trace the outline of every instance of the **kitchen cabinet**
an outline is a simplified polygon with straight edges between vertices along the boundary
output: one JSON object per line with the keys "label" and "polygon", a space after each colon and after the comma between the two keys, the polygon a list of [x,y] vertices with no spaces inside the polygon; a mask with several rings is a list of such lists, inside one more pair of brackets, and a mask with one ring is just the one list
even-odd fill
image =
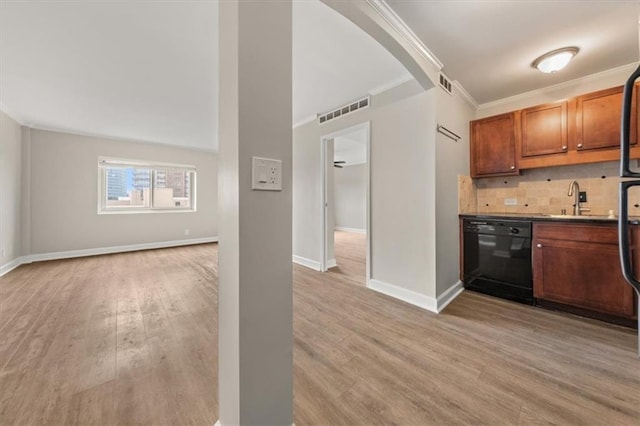
{"label": "kitchen cabinet", "polygon": [[633,288],[625,282],[621,271],[618,250],[617,228],[615,224],[562,223],[540,222],[534,224],[532,256],[533,268],[534,297],[542,301],[550,301],[577,308],[593,313],[630,319],[635,316],[634,295]]}
{"label": "kitchen cabinet", "polygon": [[519,171],[517,166],[515,129],[516,119],[516,113],[507,113],[471,122],[471,142],[470,146],[471,156],[471,177],[480,177],[510,175],[518,175]]}
{"label": "kitchen cabinet", "polygon": [[[618,161],[620,157],[620,127],[622,96],[623,88],[620,86],[583,95],[563,101],[549,104],[541,105],[477,120],[471,122],[471,176],[475,178],[519,174],[521,170],[566,165],[582,164],[609,161]],[[640,108],[640,83],[635,85],[631,127],[631,158],[640,158],[640,126],[638,125]]]}
{"label": "kitchen cabinet", "polygon": [[521,111],[521,129],[520,134],[521,152],[521,156],[525,157],[554,154],[562,154],[567,152],[568,148],[567,117],[567,111],[568,101],[564,101],[555,103],[537,106],[525,109]]}
{"label": "kitchen cabinet", "polygon": [[[620,127],[623,93],[623,86],[582,95],[576,98],[576,112],[575,117],[576,133],[575,148],[579,151],[607,148],[620,148]],[[631,137],[630,144],[637,144],[636,120],[632,120]],[[634,98],[632,116],[635,116],[636,103]]]}

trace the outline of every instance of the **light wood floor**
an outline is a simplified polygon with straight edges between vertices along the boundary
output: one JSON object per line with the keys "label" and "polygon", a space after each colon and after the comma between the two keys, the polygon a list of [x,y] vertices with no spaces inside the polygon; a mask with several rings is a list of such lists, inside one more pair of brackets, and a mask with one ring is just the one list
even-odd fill
{"label": "light wood floor", "polygon": [[366,264],[365,260],[366,256],[366,235],[357,233],[340,231],[335,231],[334,236],[334,249],[337,267],[331,268],[328,272],[339,276],[337,279],[349,280],[358,285],[366,286]]}
{"label": "light wood floor", "polygon": [[[637,357],[635,331],[590,320],[519,305],[466,291],[438,316],[360,287],[338,274],[319,273],[295,265],[294,269],[295,425],[450,424],[524,424],[637,425],[640,420],[640,361]],[[216,245],[194,246],[24,265],[0,279],[0,424],[104,425],[129,424],[162,425],[212,425],[217,419]]]}

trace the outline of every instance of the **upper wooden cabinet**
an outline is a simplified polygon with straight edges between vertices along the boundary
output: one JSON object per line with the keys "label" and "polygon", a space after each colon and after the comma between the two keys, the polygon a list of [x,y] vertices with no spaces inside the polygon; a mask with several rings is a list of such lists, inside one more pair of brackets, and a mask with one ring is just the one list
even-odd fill
{"label": "upper wooden cabinet", "polygon": [[520,134],[521,152],[522,157],[564,153],[568,151],[567,120],[567,101],[544,105],[525,109],[521,111],[521,130]]}
{"label": "upper wooden cabinet", "polygon": [[471,156],[471,173],[473,177],[486,176],[514,175],[519,173],[517,166],[515,129],[516,113],[508,113],[471,122],[471,142],[470,146]]}
{"label": "upper wooden cabinet", "polygon": [[[623,86],[578,96],[576,100],[576,113],[575,117],[576,131],[575,148],[579,151],[583,150],[607,148],[618,148],[620,144],[620,135],[623,92]],[[637,144],[636,120],[632,120],[631,137],[631,144]],[[635,116],[636,102],[633,102],[632,116]]]}
{"label": "upper wooden cabinet", "polygon": [[[520,170],[556,166],[611,161],[618,161],[620,157],[620,130],[623,86],[587,94],[564,101],[531,107],[521,110],[477,120],[471,122],[471,177],[486,177],[519,174]],[[631,138],[631,158],[640,158],[640,148],[639,139],[640,83],[636,83],[632,103]]]}

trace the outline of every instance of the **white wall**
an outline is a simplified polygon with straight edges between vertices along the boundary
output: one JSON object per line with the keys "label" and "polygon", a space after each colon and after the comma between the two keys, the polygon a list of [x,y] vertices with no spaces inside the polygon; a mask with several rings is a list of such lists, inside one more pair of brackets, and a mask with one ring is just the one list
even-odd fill
{"label": "white wall", "polygon": [[[395,89],[373,97],[369,108],[356,112],[320,126],[314,121],[294,128],[293,162],[293,254],[317,262],[321,262],[322,238],[322,213],[321,209],[323,198],[322,189],[321,160],[322,148],[320,142],[321,136],[371,120],[373,126],[377,127],[377,123],[372,121],[377,117],[381,116],[380,109],[388,105],[423,92],[423,89],[414,81],[402,85]],[[374,137],[372,128],[372,146]]]}
{"label": "white wall", "polygon": [[435,160],[434,152],[435,127],[434,112],[435,89],[427,91],[379,109],[374,116],[372,122],[371,151],[371,233],[372,275],[373,279],[431,297],[435,296],[435,283],[433,278],[435,251],[435,234],[431,222],[434,218],[432,197],[428,196],[435,186]]}
{"label": "white wall", "polygon": [[435,204],[437,257],[436,262],[436,288],[437,296],[441,295],[459,281],[459,223],[457,212],[459,195],[458,190],[458,175],[468,175],[470,166],[469,145],[469,121],[474,119],[475,110],[459,96],[452,96],[438,89],[436,115],[436,121],[462,138],[456,142],[438,132],[436,139],[436,181]]}
{"label": "white wall", "polygon": [[335,227],[335,195],[333,190],[334,186],[334,169],[332,160],[334,157],[334,147],[335,143],[333,139],[325,140],[326,155],[325,153],[326,163],[325,175],[326,181],[325,185],[326,199],[326,228],[327,232],[326,237],[326,253],[327,267],[331,267],[335,266],[335,240],[333,231]]}
{"label": "white wall", "polygon": [[358,164],[356,165],[349,165],[342,168],[334,168],[334,202],[335,224],[336,228],[350,228],[366,231],[366,196],[367,174],[367,164]]}
{"label": "white wall", "polygon": [[[217,237],[217,157],[212,153],[190,150],[164,145],[156,145],[38,130],[30,130],[30,208],[31,212],[30,235],[31,254],[38,254],[138,244],[213,237]],[[97,214],[98,160],[99,156],[196,165],[197,171],[197,212],[181,212],[134,214]],[[189,229],[189,235],[185,236],[185,229]]]}
{"label": "white wall", "polygon": [[21,256],[21,205],[22,201],[21,190],[22,159],[21,126],[4,112],[0,111],[0,248],[4,253],[0,252],[0,271]]}
{"label": "white wall", "polygon": [[[437,298],[449,290],[458,288],[459,243],[457,210],[458,202],[457,176],[469,174],[469,121],[475,117],[475,110],[456,92],[451,96],[438,87],[425,92],[413,81],[373,97],[370,108],[321,126],[313,122],[294,129],[294,254],[318,262],[321,257],[321,186],[321,157],[320,136],[371,120],[370,172],[371,176],[371,276],[373,288],[431,310],[441,309],[441,302]],[[438,122],[459,135],[461,139],[455,142],[435,132]],[[338,213],[336,218],[338,227],[341,220]],[[336,171],[340,174],[350,168]]]}
{"label": "white wall", "polygon": [[371,98],[371,107],[320,126],[316,121],[294,128],[294,165],[293,254],[317,262],[321,260],[322,221],[321,172],[321,136],[371,120],[370,166],[371,170],[371,256],[372,278],[422,294],[436,295],[434,279],[429,277],[430,270],[435,272],[435,266],[428,263],[436,254],[426,241],[435,238],[435,234],[426,227],[430,204],[426,189],[435,186],[435,170],[427,164],[435,162],[435,156],[429,152],[434,149],[435,130],[434,91],[425,92],[414,80]]}

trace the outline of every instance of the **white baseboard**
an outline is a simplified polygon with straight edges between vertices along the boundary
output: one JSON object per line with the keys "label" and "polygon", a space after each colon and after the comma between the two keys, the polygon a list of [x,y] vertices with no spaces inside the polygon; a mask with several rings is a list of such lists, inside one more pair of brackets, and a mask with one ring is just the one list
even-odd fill
{"label": "white baseboard", "polygon": [[98,248],[35,254],[24,256],[18,259],[19,262],[14,266],[10,268],[6,268],[9,264],[0,268],[0,277],[19,265],[42,261],[81,257],[118,253],[143,250],[155,249],[182,246],[217,242],[219,237],[206,237],[204,238],[197,238],[191,239],[127,245]]}
{"label": "white baseboard", "polygon": [[23,261],[23,257],[19,257],[5,264],[0,267],[0,277],[6,274],[19,266],[24,263]]}
{"label": "white baseboard", "polygon": [[394,285],[377,280],[371,279],[369,282],[369,288],[384,294],[411,304],[435,313],[438,313],[437,304],[437,299],[427,296],[423,294]]}
{"label": "white baseboard", "polygon": [[331,259],[330,258],[327,262],[327,269],[328,269],[332,268],[337,267],[337,263],[335,258]]}
{"label": "white baseboard", "polygon": [[351,232],[354,233],[366,234],[366,229],[355,228],[343,227],[339,227],[337,226],[333,228],[337,231]]}
{"label": "white baseboard", "polygon": [[317,271],[321,271],[321,263],[307,258],[295,255],[292,256],[292,261],[295,263]]}
{"label": "white baseboard", "polygon": [[462,282],[459,280],[439,296],[437,298],[437,312],[439,313],[443,311],[447,305],[451,302],[460,294],[464,291],[464,287]]}

